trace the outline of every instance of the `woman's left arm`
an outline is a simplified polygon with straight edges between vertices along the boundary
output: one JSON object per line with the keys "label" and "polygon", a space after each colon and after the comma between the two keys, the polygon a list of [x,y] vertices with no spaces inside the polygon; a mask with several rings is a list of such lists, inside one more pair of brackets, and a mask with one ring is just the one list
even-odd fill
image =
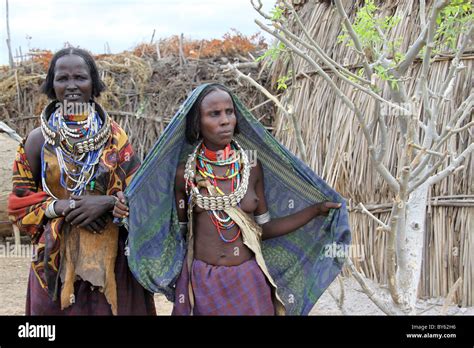
{"label": "woman's left arm", "polygon": [[[262,225],[262,240],[278,237],[292,232],[303,226],[318,216],[325,216],[329,213],[330,209],[335,209],[340,208],[341,203],[327,202],[322,202],[313,205],[293,214],[283,217],[272,219]],[[256,167],[253,172],[256,176],[256,193],[259,199],[259,203],[255,212],[256,216],[266,213],[268,210],[264,192],[264,181],[263,170],[260,162],[258,161]]]}

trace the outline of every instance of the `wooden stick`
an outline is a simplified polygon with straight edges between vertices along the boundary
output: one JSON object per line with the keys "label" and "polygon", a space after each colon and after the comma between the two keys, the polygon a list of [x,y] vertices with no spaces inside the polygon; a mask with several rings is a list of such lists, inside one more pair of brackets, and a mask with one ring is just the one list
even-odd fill
{"label": "wooden stick", "polygon": [[381,226],[384,231],[390,231],[390,230],[389,226],[377,218],[372,214],[368,211],[362,203],[359,203],[359,206],[361,210],[375,221]]}
{"label": "wooden stick", "polygon": [[183,66],[185,63],[186,65],[186,59],[184,53],[183,47],[184,35],[182,32],[181,35],[179,37],[179,52],[180,62],[180,66]]}
{"label": "wooden stick", "polygon": [[14,68],[14,64],[11,47],[11,38],[10,34],[9,17],[9,4],[8,0],[6,0],[6,19],[7,33],[7,37],[6,41],[8,50],[9,58],[9,64],[10,68]]}
{"label": "wooden stick", "polygon": [[448,308],[451,303],[453,299],[454,295],[458,289],[462,284],[462,277],[459,277],[455,283],[453,285],[449,291],[447,296],[442,307],[441,312],[444,315],[446,315]]}
{"label": "wooden stick", "polygon": [[399,315],[404,314],[393,306],[391,306],[385,301],[376,293],[370,287],[367,283],[363,276],[356,270],[354,265],[348,256],[346,262],[352,274],[361,287],[364,292],[375,305],[383,312],[388,315]]}

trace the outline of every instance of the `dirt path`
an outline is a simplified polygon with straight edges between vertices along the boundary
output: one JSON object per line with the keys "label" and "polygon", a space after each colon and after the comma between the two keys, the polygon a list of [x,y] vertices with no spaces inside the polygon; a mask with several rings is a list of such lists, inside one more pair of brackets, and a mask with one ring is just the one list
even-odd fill
{"label": "dirt path", "polygon": [[[1,254],[0,259],[0,315],[23,315],[24,311],[27,282],[29,270],[29,259],[26,257],[21,258],[17,257],[5,257]],[[345,294],[344,308],[347,315],[384,315],[367,297],[360,289],[359,285],[351,278],[344,278]],[[341,312],[328,292],[326,291],[311,312],[310,315],[341,315]],[[417,306],[420,311],[426,310],[422,315],[439,315],[445,299],[431,299],[424,301],[419,301]],[[155,302],[158,315],[170,315],[172,308],[172,303],[168,302],[164,296],[160,295],[155,295]],[[447,312],[448,315],[474,315],[474,307],[462,308],[452,305]],[[339,292],[339,285],[335,281],[330,287],[337,296]]]}

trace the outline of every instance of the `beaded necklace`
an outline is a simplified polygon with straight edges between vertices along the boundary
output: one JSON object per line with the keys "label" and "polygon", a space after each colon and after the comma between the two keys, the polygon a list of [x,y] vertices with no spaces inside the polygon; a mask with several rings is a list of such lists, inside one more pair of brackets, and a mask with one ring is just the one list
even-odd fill
{"label": "beaded necklace", "polygon": [[[102,121],[99,115],[95,112],[90,113],[85,120],[78,121],[71,117],[64,116],[57,112],[54,112],[49,119],[48,124],[53,130],[58,132],[61,140],[58,145],[54,147],[60,170],[60,184],[70,193],[76,195],[81,195],[90,182],[90,189],[93,190],[95,186],[95,175],[96,165],[99,163],[104,145],[97,149],[78,154],[73,153],[69,150],[74,147],[70,140],[91,137],[98,133],[102,125]],[[42,182],[43,188],[48,194],[57,199],[51,192],[46,183],[46,164],[43,157],[44,147],[43,145],[42,158]],[[70,188],[67,184],[68,181],[72,184]]]}
{"label": "beaded necklace", "polygon": [[[219,194],[225,195],[223,191],[217,186],[219,181],[231,180],[231,192],[233,193],[241,183],[241,175],[240,156],[235,156],[237,149],[235,145],[228,144],[223,151],[223,156],[218,158],[217,153],[206,148],[203,142],[201,148],[197,154],[196,169],[204,179],[209,179],[209,180]],[[226,239],[221,230],[229,230],[236,225],[229,215],[222,210],[207,210],[212,222],[216,228],[220,237],[224,242],[229,243],[234,242],[241,234],[240,228],[237,228],[237,233],[232,239]],[[224,176],[219,176],[215,174],[212,165],[221,167],[228,166],[227,170]]]}
{"label": "beaded necklace", "polygon": [[[200,193],[199,188],[201,180],[196,176],[197,160],[198,153],[201,149],[202,141],[197,145],[193,152],[189,155],[185,165],[184,176],[186,193],[189,199],[191,211],[194,204],[204,210],[223,210],[237,206],[247,192],[250,174],[250,169],[249,160],[246,154],[236,140],[232,140],[238,151],[238,155],[240,159],[240,171],[242,174],[242,178],[240,184],[234,192],[224,195],[215,195],[205,196]],[[206,180],[209,184],[210,182]]]}
{"label": "beaded necklace", "polygon": [[[88,132],[83,125],[90,121],[82,119],[83,115],[78,116],[76,115],[70,115],[66,120],[65,125],[69,127],[60,131],[50,125],[50,121],[48,121],[44,111],[41,116],[41,129],[46,143],[47,143],[55,147],[60,145],[64,150],[64,151],[82,154],[94,150],[98,150],[103,147],[109,138],[111,130],[111,125],[110,118],[107,116],[104,124],[96,133],[90,132],[94,135],[86,136]],[[74,124],[71,122],[79,122],[75,125],[80,125],[82,129],[78,131],[74,128],[70,128],[69,125]],[[72,142],[68,140],[75,138],[79,141]]]}

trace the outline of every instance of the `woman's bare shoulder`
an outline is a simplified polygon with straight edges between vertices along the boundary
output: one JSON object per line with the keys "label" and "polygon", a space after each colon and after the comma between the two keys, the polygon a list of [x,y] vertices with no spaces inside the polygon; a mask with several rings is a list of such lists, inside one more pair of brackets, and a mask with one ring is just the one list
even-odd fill
{"label": "woman's bare shoulder", "polygon": [[25,142],[25,152],[27,155],[27,157],[37,157],[34,155],[39,155],[41,151],[41,149],[45,141],[40,127],[34,129],[29,133]]}

